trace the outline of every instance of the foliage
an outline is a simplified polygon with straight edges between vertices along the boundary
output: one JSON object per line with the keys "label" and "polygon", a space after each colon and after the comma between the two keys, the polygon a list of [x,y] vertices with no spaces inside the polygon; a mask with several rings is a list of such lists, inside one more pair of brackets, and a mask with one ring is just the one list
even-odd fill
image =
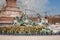
{"label": "foliage", "polygon": [[24,26],[10,26],[6,27],[0,27],[0,34],[23,34],[27,35],[25,34],[29,35],[27,34],[32,35],[37,35],[35,34],[40,35],[46,35],[46,33],[49,34],[52,32],[50,29],[47,29],[43,26],[28,26],[30,27]]}

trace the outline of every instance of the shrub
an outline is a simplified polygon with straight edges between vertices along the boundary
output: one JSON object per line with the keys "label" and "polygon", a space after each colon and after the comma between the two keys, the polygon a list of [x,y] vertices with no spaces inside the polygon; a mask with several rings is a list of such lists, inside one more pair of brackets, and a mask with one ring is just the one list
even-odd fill
{"label": "shrub", "polygon": [[52,31],[49,29],[43,26],[27,26],[29,27],[25,26],[18,26],[17,25],[13,26],[3,27],[0,27],[0,34],[28,34],[26,35],[30,34],[34,34],[32,35],[38,34],[36,35],[40,34],[38,35],[42,34],[40,35],[46,35],[46,33],[49,34],[51,34]]}

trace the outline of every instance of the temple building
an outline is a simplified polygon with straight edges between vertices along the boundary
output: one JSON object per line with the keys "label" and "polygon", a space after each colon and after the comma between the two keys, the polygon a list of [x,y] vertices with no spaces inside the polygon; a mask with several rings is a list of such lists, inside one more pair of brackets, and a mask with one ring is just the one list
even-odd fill
{"label": "temple building", "polygon": [[[17,0],[5,0],[6,2],[6,6],[3,6],[0,12],[0,26],[4,25],[2,26],[8,25],[12,25],[13,22],[15,17],[17,16],[20,17],[22,16],[22,12],[20,8],[21,7],[17,7]],[[60,14],[59,16],[55,16],[53,17],[47,16],[48,22],[49,23],[51,24],[60,23]],[[32,16],[28,18],[35,22],[38,21],[38,23],[41,19],[41,17],[32,17]]]}
{"label": "temple building", "polygon": [[17,0],[6,0],[6,6],[2,8],[0,15],[0,25],[5,24],[3,25],[8,25],[12,24],[13,20],[14,22],[14,17],[18,16],[21,17],[22,15],[22,10],[21,12],[19,7],[17,7],[17,2],[16,4]]}
{"label": "temple building", "polygon": [[53,24],[59,23],[60,25],[60,17],[58,16],[52,16],[54,17],[51,16],[46,18],[48,19],[48,23]]}

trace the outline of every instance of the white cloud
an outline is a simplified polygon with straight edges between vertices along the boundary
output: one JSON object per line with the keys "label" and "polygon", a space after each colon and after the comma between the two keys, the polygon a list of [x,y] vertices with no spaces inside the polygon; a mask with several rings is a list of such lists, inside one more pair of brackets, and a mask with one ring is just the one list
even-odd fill
{"label": "white cloud", "polygon": [[[48,0],[17,0],[17,5],[22,9],[29,9],[34,10],[38,12],[46,11],[43,9],[46,9],[46,5],[48,4]],[[6,3],[5,0],[0,0],[0,6],[1,6]]]}
{"label": "white cloud", "polygon": [[6,2],[5,0],[4,0],[0,0],[0,11],[3,5],[5,6]]}
{"label": "white cloud", "polygon": [[0,0],[0,6],[2,6],[7,2],[5,0]]}
{"label": "white cloud", "polygon": [[22,2],[22,6],[26,6],[23,8],[34,10],[40,12],[44,11],[45,8],[46,10],[46,5],[48,4],[48,0],[17,0]]}

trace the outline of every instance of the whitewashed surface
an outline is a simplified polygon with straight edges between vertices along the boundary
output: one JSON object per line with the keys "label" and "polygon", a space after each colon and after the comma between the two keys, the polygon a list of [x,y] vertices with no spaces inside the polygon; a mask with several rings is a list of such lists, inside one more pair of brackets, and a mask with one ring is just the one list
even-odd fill
{"label": "whitewashed surface", "polygon": [[60,36],[59,35],[53,36],[12,36],[4,35],[0,35],[0,40],[60,40]]}

